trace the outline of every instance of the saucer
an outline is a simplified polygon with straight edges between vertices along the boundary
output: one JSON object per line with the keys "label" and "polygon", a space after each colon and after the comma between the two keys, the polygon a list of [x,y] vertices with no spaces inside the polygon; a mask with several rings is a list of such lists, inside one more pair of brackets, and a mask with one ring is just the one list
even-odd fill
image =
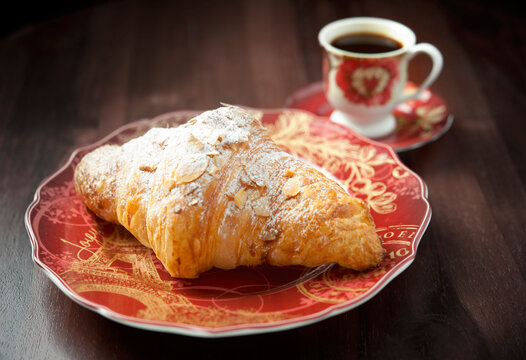
{"label": "saucer", "polygon": [[[388,136],[374,140],[391,146],[397,152],[401,152],[415,149],[436,140],[448,131],[452,124],[454,117],[449,112],[444,100],[429,90],[425,90],[419,99],[410,100],[397,106],[393,112],[396,119],[396,130]],[[316,82],[296,91],[286,100],[285,107],[306,110],[320,116],[329,116],[334,111],[325,96],[323,82]],[[411,82],[407,82],[404,92],[409,94],[417,90],[417,85]]]}

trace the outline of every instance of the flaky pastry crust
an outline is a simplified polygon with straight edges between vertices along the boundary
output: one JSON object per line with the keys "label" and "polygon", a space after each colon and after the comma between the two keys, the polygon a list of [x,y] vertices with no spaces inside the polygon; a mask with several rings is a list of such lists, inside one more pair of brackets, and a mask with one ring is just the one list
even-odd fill
{"label": "flaky pastry crust", "polygon": [[125,226],[143,245],[151,248],[173,277],[194,278],[213,267],[229,269],[244,265],[301,265],[312,267],[331,262],[356,270],[363,270],[378,265],[385,254],[368,207],[364,202],[349,195],[336,182],[280,149],[269,137],[260,122],[242,109],[230,105],[204,113],[176,128],[155,128],[121,146],[105,145],[86,155],[76,167],[75,178],[76,189],[89,209],[102,219]]}

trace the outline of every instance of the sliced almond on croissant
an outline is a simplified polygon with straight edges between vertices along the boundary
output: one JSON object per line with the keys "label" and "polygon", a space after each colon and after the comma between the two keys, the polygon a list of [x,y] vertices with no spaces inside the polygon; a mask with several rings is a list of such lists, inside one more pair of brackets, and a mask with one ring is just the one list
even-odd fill
{"label": "sliced almond on croissant", "polygon": [[207,156],[203,154],[197,154],[190,157],[184,161],[180,163],[175,172],[176,183],[179,185],[191,182],[200,177],[206,170],[208,166],[209,161]]}
{"label": "sliced almond on croissant", "polygon": [[299,176],[294,176],[286,181],[284,185],[282,190],[285,196],[289,197],[293,197],[297,195],[300,191],[303,183],[303,179]]}

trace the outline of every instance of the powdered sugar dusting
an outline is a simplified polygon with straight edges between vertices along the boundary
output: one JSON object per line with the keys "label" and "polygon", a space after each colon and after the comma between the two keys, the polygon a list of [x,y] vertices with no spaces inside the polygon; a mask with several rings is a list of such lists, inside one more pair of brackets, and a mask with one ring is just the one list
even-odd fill
{"label": "powdered sugar dusting", "polygon": [[[269,137],[259,120],[239,108],[228,106],[200,114],[185,124],[174,128],[153,128],[141,137],[132,140],[120,147],[111,147],[111,153],[94,151],[86,157],[110,159],[117,164],[114,172],[84,172],[92,178],[100,175],[113,181],[102,181],[100,204],[118,202],[114,211],[119,222],[129,229],[145,246],[151,246],[158,257],[173,276],[193,277],[212,266],[231,268],[241,265],[256,265],[267,261],[267,256],[274,256],[271,260],[281,264],[286,252],[297,253],[296,230],[290,235],[290,223],[309,234],[317,229],[318,224],[311,221],[316,210],[313,202],[301,203],[309,197],[332,204],[332,198],[317,198],[317,184],[329,190],[339,188],[336,184],[324,183],[327,179],[320,173],[307,168],[302,162],[279,148]],[[88,162],[87,167],[101,168],[99,162]],[[111,188],[117,188],[117,194],[112,193]],[[274,249],[284,245],[282,251]]]}
{"label": "powdered sugar dusting", "polygon": [[[259,218],[271,228],[276,224],[279,203],[278,199],[283,199],[297,194],[301,185],[283,194],[282,185],[287,179],[286,173],[299,165],[299,161],[281,150],[273,142],[262,139],[267,135],[260,122],[242,109],[232,106],[225,106],[214,110],[204,112],[183,125],[173,128],[153,128],[143,135],[124,144],[119,151],[121,167],[120,175],[114,174],[104,175],[117,177],[118,187],[124,191],[131,189],[139,189],[143,195],[140,199],[141,205],[148,214],[148,223],[165,211],[167,206],[178,214],[194,206],[203,206],[204,192],[211,183],[223,178],[219,194],[234,205],[225,206],[222,216],[219,220],[219,233],[223,232],[222,226],[243,212],[253,218]],[[121,209],[125,209],[128,196],[120,195]],[[225,165],[237,165],[228,167],[228,172],[224,174]],[[123,213],[119,217],[123,218],[127,215]]]}
{"label": "powdered sugar dusting", "polygon": [[[250,134],[250,130],[255,120],[247,113],[235,107],[224,107],[211,111],[207,111],[192,119],[187,123],[175,128],[153,128],[141,137],[132,140],[122,146],[124,153],[132,154],[133,167],[142,171],[155,172],[160,165],[160,174],[166,179],[174,179],[177,185],[188,184],[177,188],[171,183],[169,187],[170,192],[181,191],[185,198],[184,203],[200,204],[202,200],[202,192],[200,188],[189,184],[200,178],[204,177],[198,185],[204,185],[213,178],[215,174],[225,162],[220,160],[214,161],[215,157],[228,158],[234,145],[248,141]],[[150,188],[152,179],[148,178],[143,187]],[[193,191],[187,191],[189,187]]]}
{"label": "powdered sugar dusting", "polygon": [[213,146],[219,143],[223,146],[228,146],[248,141],[250,133],[250,128],[254,120],[249,114],[235,107],[230,106],[204,112],[188,122],[188,123],[179,127],[182,130],[188,130],[195,138],[208,145]]}

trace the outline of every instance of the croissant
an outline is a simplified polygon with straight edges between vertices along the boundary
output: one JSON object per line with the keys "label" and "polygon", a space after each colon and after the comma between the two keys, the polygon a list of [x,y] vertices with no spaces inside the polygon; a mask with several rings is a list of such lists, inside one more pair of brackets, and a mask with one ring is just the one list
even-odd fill
{"label": "croissant", "polygon": [[120,146],[105,145],[87,154],[76,167],[74,177],[76,189],[88,208],[102,219],[125,226],[144,246],[151,247],[172,277],[193,278],[213,267],[231,269],[238,266],[273,265],[302,265],[310,267],[332,262],[351,269],[362,270],[379,265],[385,253],[367,205],[361,200],[352,197],[334,181],[282,150],[271,140],[261,122],[239,107],[225,106],[202,114],[177,128],[153,128],[144,135]]}

